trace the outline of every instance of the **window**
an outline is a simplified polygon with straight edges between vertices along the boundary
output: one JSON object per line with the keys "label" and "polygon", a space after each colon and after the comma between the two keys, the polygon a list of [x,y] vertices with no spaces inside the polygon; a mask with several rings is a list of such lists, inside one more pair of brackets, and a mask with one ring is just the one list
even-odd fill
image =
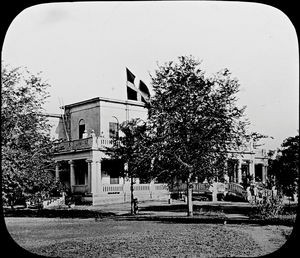
{"label": "window", "polygon": [[109,160],[105,159],[107,160],[103,160],[101,164],[101,170],[106,172],[110,177],[110,184],[119,184],[119,179],[122,174],[122,170],[124,166],[124,164],[122,161],[118,160]]}
{"label": "window", "polygon": [[83,134],[85,130],[85,122],[82,118],[79,122],[79,139],[82,139],[83,138]]}
{"label": "window", "polygon": [[110,184],[119,184],[119,178],[114,178],[110,177]]}
{"label": "window", "polygon": [[118,138],[118,123],[113,122],[109,122],[109,137],[112,138]]}

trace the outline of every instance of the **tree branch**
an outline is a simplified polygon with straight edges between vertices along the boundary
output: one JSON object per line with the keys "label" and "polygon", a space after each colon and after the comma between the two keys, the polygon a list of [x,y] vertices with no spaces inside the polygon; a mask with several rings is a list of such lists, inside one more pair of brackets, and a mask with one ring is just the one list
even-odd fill
{"label": "tree branch", "polygon": [[191,170],[192,167],[193,166],[183,161],[182,160],[181,158],[174,153],[174,155],[177,160],[178,161],[183,165],[186,167],[190,168]]}

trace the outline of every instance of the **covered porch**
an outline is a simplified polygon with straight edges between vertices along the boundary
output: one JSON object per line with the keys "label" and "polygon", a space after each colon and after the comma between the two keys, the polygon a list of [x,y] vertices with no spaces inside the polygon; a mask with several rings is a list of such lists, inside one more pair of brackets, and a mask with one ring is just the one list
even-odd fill
{"label": "covered porch", "polygon": [[267,164],[264,162],[260,160],[242,159],[229,159],[227,162],[227,173],[229,180],[229,182],[241,184],[244,182],[252,181],[253,182],[260,182],[264,183],[266,182],[267,174]]}
{"label": "covered porch", "polygon": [[56,167],[55,174],[56,180],[64,184],[69,191],[73,194],[90,195],[94,193],[98,192],[101,184],[101,159],[99,151],[90,150],[88,151],[77,152],[71,153],[63,153],[57,154],[54,158]]}
{"label": "covered porch", "polygon": [[82,194],[91,193],[91,165],[92,161],[87,159],[78,159],[76,160],[68,160],[56,161],[56,180],[61,182],[67,186],[72,193],[78,193]]}

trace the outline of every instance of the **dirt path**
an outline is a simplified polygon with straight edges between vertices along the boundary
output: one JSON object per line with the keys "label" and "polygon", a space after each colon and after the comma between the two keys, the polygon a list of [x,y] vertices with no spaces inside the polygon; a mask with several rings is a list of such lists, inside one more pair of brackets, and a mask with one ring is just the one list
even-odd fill
{"label": "dirt path", "polygon": [[268,226],[250,225],[228,225],[228,227],[232,227],[235,231],[245,233],[255,240],[254,241],[259,245],[259,246],[262,251],[263,254],[268,254],[273,252],[280,248],[287,240],[292,231],[293,227],[282,226],[266,225]]}

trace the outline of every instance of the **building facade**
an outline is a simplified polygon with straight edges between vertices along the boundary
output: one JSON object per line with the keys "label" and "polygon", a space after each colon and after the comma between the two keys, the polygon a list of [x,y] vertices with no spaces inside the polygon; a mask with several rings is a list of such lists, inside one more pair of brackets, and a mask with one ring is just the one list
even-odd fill
{"label": "building facade", "polygon": [[267,150],[259,148],[255,148],[251,142],[247,146],[242,149],[238,151],[233,151],[228,153],[227,168],[227,181],[242,184],[246,181],[259,182],[266,183],[267,179],[268,159]]}
{"label": "building facade", "polygon": [[[73,194],[80,194],[91,201],[95,205],[104,203],[123,202],[130,201],[130,181],[119,176],[119,172],[123,164],[115,160],[108,160],[105,151],[107,147],[112,147],[114,138],[118,136],[120,123],[136,118],[147,119],[147,110],[144,103],[139,101],[122,101],[96,97],[92,99],[64,106],[64,114],[61,118],[56,131],[59,139],[64,140],[58,144],[54,159],[56,163],[56,179],[65,184]],[[139,179],[135,179],[134,190],[134,196],[140,200],[157,199],[169,199],[169,194],[166,185],[152,182],[148,184],[140,184]]]}
{"label": "building facade", "polygon": [[[63,140],[58,144],[54,159],[56,163],[56,179],[65,184],[73,194],[78,194],[91,201],[95,205],[104,203],[123,202],[130,201],[130,182],[124,178],[119,176],[119,172],[124,165],[115,160],[108,160],[105,151],[107,147],[112,147],[113,139],[119,135],[119,127],[122,122],[130,120],[134,118],[147,119],[147,110],[143,102],[130,100],[124,101],[97,97],[92,99],[64,106],[64,113],[61,117],[56,131],[58,138]],[[256,181],[265,182],[267,177],[267,156],[265,150],[255,149],[251,143],[249,147],[239,151],[232,152],[228,154],[227,168],[227,181],[241,184],[245,178],[252,178]],[[134,196],[140,200],[165,199],[169,199],[169,193],[165,184],[159,184],[152,182],[148,184],[140,184],[139,179],[135,179],[134,190]]]}

